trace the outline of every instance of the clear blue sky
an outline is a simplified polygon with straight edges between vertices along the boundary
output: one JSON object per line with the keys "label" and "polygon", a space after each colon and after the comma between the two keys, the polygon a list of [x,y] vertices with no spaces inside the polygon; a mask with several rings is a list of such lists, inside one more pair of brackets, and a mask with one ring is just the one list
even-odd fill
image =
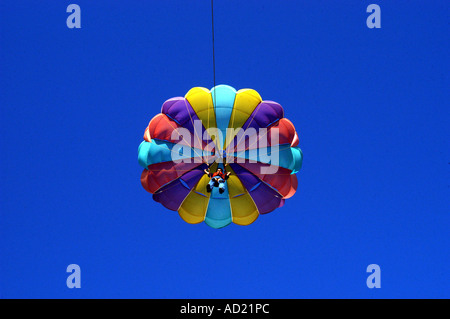
{"label": "clear blue sky", "polygon": [[[450,297],[449,218],[449,1],[216,1],[215,5],[216,83],[257,90],[264,99],[278,101],[298,130],[304,157],[297,194],[281,208],[246,227],[232,225],[216,231],[203,223],[192,226],[154,201],[141,186],[137,152],[145,127],[167,98],[184,95],[193,86],[213,87],[210,1],[75,1],[81,8],[81,29],[66,28],[66,8],[72,1],[0,1],[1,139],[0,297],[39,298],[390,298]],[[66,266],[73,263],[81,265],[81,289],[66,288]],[[366,267],[373,262],[381,266],[381,289],[366,288]],[[372,2],[381,5],[381,29],[368,29],[366,7]]]}

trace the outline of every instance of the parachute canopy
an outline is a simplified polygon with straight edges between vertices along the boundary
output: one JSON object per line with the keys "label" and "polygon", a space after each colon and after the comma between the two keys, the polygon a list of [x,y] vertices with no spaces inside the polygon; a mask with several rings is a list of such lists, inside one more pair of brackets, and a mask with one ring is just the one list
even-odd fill
{"label": "parachute canopy", "polygon": [[[238,91],[228,85],[219,85],[209,90],[202,87],[194,87],[183,97],[171,98],[164,103],[160,113],[151,120],[144,134],[144,141],[139,145],[138,156],[139,164],[144,167],[141,177],[141,182],[145,190],[153,194],[153,199],[170,210],[177,211],[186,222],[194,224],[203,222],[214,228],[220,228],[228,225],[232,222],[239,225],[248,225],[255,221],[259,215],[268,213],[282,206],[285,200],[293,196],[296,191],[298,183],[296,175],[302,164],[302,153],[298,145],[299,139],[293,123],[284,117],[284,111],[280,104],[272,101],[263,101],[257,91],[250,89],[242,89]],[[225,182],[225,189],[221,193],[216,186],[209,193],[206,187],[211,178],[203,171],[209,167],[212,173],[219,167],[232,174]]]}

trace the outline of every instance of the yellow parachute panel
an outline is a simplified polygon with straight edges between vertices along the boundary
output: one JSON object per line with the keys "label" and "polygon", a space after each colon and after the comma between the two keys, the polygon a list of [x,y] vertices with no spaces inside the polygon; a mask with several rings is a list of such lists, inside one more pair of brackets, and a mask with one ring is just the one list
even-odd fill
{"label": "yellow parachute panel", "polygon": [[211,93],[208,89],[201,87],[194,87],[185,95],[185,99],[186,98],[201,121],[205,129],[217,127],[216,122],[215,113]]}
{"label": "yellow parachute panel", "polygon": [[245,188],[239,179],[235,174],[231,167],[227,166],[226,170],[232,172],[227,181],[227,185],[230,199],[230,203],[232,215],[232,219],[233,223],[240,225],[249,225],[257,219],[259,215],[258,210],[250,195]]}
{"label": "yellow parachute panel", "polygon": [[[194,224],[203,222],[205,217],[208,205],[210,198],[210,194],[206,190],[206,185],[209,183],[210,179],[205,173],[197,184],[190,192],[183,202],[178,210],[178,212],[182,219],[189,223]],[[218,164],[212,164],[211,167],[211,171],[214,172],[217,168]]]}
{"label": "yellow parachute panel", "polygon": [[233,109],[228,127],[234,129],[234,131],[229,129],[226,138],[224,148],[228,147],[237,132],[236,130],[242,127],[258,105],[262,102],[262,99],[258,92],[252,89],[242,89],[237,92]]}

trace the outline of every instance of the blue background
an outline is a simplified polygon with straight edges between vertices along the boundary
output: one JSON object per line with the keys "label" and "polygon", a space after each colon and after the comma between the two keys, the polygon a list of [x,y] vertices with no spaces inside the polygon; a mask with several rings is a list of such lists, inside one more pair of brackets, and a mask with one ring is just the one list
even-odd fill
{"label": "blue background", "polygon": [[[447,1],[375,1],[381,8],[381,30],[366,27],[368,1],[215,1],[216,83],[257,90],[264,99],[278,101],[299,132],[304,158],[297,193],[285,206],[244,228],[233,224],[218,231],[203,224],[188,225],[176,213],[163,208],[141,187],[137,150],[146,126],[167,98],[184,95],[192,86],[213,87],[210,1],[80,1],[82,29],[67,29],[66,22],[68,1],[0,1],[1,41],[1,160],[0,297],[7,298],[415,298],[450,298],[449,253],[449,28],[449,6]],[[73,262],[81,266],[81,289],[66,288],[66,267]],[[366,267],[373,262],[381,266],[381,289],[368,289]]]}

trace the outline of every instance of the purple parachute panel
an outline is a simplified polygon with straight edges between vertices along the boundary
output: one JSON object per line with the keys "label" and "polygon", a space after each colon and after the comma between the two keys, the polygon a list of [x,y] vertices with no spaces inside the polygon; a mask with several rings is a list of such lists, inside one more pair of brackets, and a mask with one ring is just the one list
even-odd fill
{"label": "purple parachute panel", "polygon": [[274,210],[282,205],[283,200],[281,195],[269,186],[262,181],[256,176],[249,171],[237,164],[230,164],[231,167],[249,193],[258,209],[260,214],[265,214],[270,212]]}

